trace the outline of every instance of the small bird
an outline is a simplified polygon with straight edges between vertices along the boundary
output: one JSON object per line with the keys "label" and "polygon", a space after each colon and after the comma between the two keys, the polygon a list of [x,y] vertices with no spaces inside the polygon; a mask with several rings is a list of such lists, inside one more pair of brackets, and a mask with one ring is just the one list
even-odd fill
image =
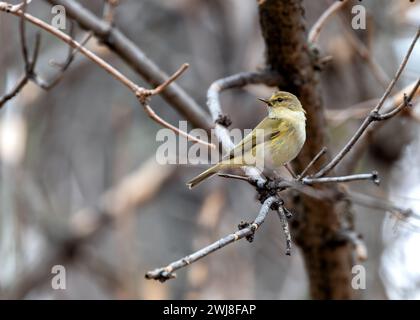
{"label": "small bird", "polygon": [[276,91],[268,100],[258,98],[268,106],[268,116],[261,121],[255,128],[218,163],[197,176],[188,182],[187,185],[190,189],[206,179],[217,173],[221,170],[229,168],[236,168],[244,166],[253,166],[257,167],[258,163],[273,169],[279,168],[292,160],[298,155],[304,144],[306,139],[306,132],[305,128],[306,122],[305,111],[297,97],[289,92],[281,91]]}

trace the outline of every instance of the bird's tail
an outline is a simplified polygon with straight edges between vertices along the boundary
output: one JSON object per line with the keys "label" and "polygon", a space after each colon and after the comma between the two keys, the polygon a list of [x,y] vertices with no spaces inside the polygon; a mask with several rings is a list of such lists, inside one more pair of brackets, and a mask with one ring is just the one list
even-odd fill
{"label": "bird's tail", "polygon": [[204,180],[212,176],[217,173],[220,169],[220,164],[218,164],[208,169],[192,179],[188,182],[187,181],[187,186],[191,189],[195,186],[202,182]]}

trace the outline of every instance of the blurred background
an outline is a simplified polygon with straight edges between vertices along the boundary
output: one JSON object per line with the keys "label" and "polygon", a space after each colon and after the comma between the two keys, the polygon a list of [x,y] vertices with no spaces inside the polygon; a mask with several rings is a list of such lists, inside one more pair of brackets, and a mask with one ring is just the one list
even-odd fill
{"label": "blurred background", "polygon": [[[191,192],[184,183],[207,166],[172,165],[161,166],[156,163],[156,133],[161,127],[149,119],[131,92],[81,55],[77,55],[61,82],[53,89],[45,91],[30,82],[15,99],[8,102],[0,112],[0,298],[58,299],[309,299],[308,283],[299,249],[294,245],[292,257],[284,255],[284,238],[278,218],[270,215],[252,244],[240,241],[178,272],[176,279],[163,283],[144,279],[144,275],[148,270],[163,266],[204,246],[235,230],[239,221],[252,219],[260,208],[253,189],[244,182],[214,178]],[[256,0],[121,0],[115,12],[115,25],[141,48],[161,69],[170,74],[186,61],[191,67],[177,82],[204,108],[207,89],[216,79],[242,71],[251,71],[264,67],[264,45],[259,26]],[[368,285],[357,293],[361,299],[420,299],[420,226],[414,221],[399,221],[395,213],[378,204],[388,203],[420,214],[420,111],[417,105],[412,114],[394,118],[381,128],[360,163],[358,171],[378,170],[382,181],[380,188],[364,182],[348,185],[355,199],[354,207],[356,230],[362,234],[370,257],[364,262]],[[331,19],[321,33],[319,44],[322,53],[334,58],[320,74],[324,101],[327,108],[331,148],[337,150],[355,130],[371,105],[364,102],[380,97],[384,91],[384,80],[393,76],[419,24],[420,3],[402,0],[365,0],[361,3],[368,9],[368,30],[354,32],[350,27],[352,1],[344,9],[341,15]],[[3,94],[16,83],[24,68],[19,41],[19,18],[0,13],[0,87]],[[270,94],[273,89],[262,86],[252,86],[244,89],[227,91],[222,97],[223,108],[233,121],[232,128],[252,128],[266,114],[255,99]],[[115,224],[101,221],[94,234],[76,245],[65,241],[68,224],[77,221],[78,214],[96,207],[109,194],[125,203],[116,202]],[[65,60],[68,49],[63,43],[43,32],[41,51],[37,71],[47,79],[57,71],[48,62]],[[150,87],[119,58],[93,38],[85,45],[139,84]],[[420,75],[420,48],[418,44],[397,87],[402,90]],[[366,43],[383,72],[379,77],[354,48],[354,38]],[[329,5],[329,1],[306,1],[304,2],[308,29]],[[160,116],[174,124],[183,119],[158,96],[150,104]],[[49,23],[52,18],[51,7],[46,1],[33,0],[27,11]],[[55,290],[51,288],[52,268],[56,263],[66,268],[66,290]],[[104,1],[94,0],[82,3],[98,16],[102,15]],[[27,25],[28,43],[33,44],[37,28]],[[77,40],[83,38],[85,32],[76,27],[74,35]]]}

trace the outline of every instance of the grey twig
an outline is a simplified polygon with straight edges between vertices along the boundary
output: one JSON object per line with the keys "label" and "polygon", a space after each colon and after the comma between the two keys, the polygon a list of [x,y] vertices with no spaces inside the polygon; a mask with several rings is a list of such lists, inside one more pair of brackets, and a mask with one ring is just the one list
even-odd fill
{"label": "grey twig", "polygon": [[284,207],[280,205],[278,208],[277,212],[279,217],[282,224],[283,231],[285,235],[286,239],[286,255],[291,255],[291,244],[292,246],[291,235],[289,229],[286,213],[287,212]]}
{"label": "grey twig", "polygon": [[[11,91],[0,97],[0,108],[2,108],[6,102],[14,98],[25,86],[35,75],[35,68],[38,58],[39,51],[40,45],[40,34],[36,34],[35,42],[33,52],[30,58],[29,55],[29,51],[27,47],[25,20],[23,15],[20,20],[19,29],[20,27],[20,44],[25,68],[24,73],[17,82]],[[7,10],[12,13],[21,10],[25,13],[28,2],[30,1],[26,0],[18,5],[13,6],[11,5],[7,5],[4,3],[0,3],[0,10]]]}
{"label": "grey twig", "polygon": [[[66,59],[63,63],[59,63],[53,60],[49,61],[51,65],[57,67],[58,69],[57,73],[48,81],[44,80],[38,76],[34,79],[41,88],[45,90],[49,90],[56,86],[63,78],[65,73],[72,63],[76,55],[79,50],[78,48],[73,48],[69,45],[69,50]],[[88,32],[85,36],[80,42],[80,46],[85,46],[92,36],[92,32]],[[72,22],[71,24],[70,33],[70,37],[73,38],[73,32],[74,26]]]}
{"label": "grey twig", "polygon": [[[30,67],[33,62],[30,61],[28,51],[26,37],[26,21],[23,16],[22,16],[19,23],[20,33],[19,31],[20,37],[20,39],[22,54],[25,65],[25,68],[30,68]],[[27,8],[28,2],[29,1],[25,0],[22,3],[21,11],[26,12]]]}
{"label": "grey twig", "polygon": [[221,121],[219,120],[224,117],[220,103],[220,93],[225,90],[234,88],[238,88],[243,87],[247,85],[254,84],[264,84],[270,86],[276,86],[283,81],[281,76],[279,74],[268,71],[263,71],[259,72],[243,72],[223,78],[217,80],[212,83],[208,90],[207,95],[207,103],[210,112],[212,116],[213,121],[217,123]]}
{"label": "grey twig", "polygon": [[279,199],[275,196],[271,196],[265,200],[257,216],[254,221],[236,232],[228,235],[213,243],[185,257],[171,263],[165,267],[153,270],[146,273],[145,277],[148,279],[154,279],[163,282],[177,276],[173,273],[177,270],[187,266],[224,247],[241,239],[252,237],[257,229],[258,229],[265,220],[271,207]]}
{"label": "grey twig", "polygon": [[357,174],[345,176],[329,177],[324,177],[316,178],[306,177],[302,179],[302,183],[309,185],[319,184],[326,183],[338,183],[355,181],[366,180],[370,180],[374,182],[375,184],[379,185],[380,181],[378,174],[375,170],[374,172],[373,172],[369,174]]}
{"label": "grey twig", "polygon": [[[46,0],[53,5],[63,5],[66,9],[66,14],[77,22],[83,29],[90,30],[102,43],[106,45],[139,74],[149,83],[153,86],[157,86],[164,82],[168,77],[135,43],[128,38],[118,29],[109,24],[109,22],[98,17],[78,2],[73,0]],[[176,83],[173,83],[162,92],[162,97],[172,106],[178,111],[194,126],[206,129],[210,129],[212,124],[203,108],[196,103],[193,98],[189,95]]]}
{"label": "grey twig", "polygon": [[[25,67],[25,72],[11,91],[0,98],[0,108],[9,100],[15,97],[30,80],[45,90],[49,90],[60,82],[63,77],[64,72],[68,69],[73,60],[78,48],[73,49],[70,45],[69,47],[69,53],[64,64],[60,65],[56,63],[54,64],[59,67],[59,72],[53,78],[53,79],[47,82],[40,77],[35,70],[35,67],[38,59],[41,37],[39,33],[36,36],[32,57],[29,57],[29,53],[26,36],[26,11],[27,5],[30,1],[25,0],[21,5],[10,11],[16,15],[20,16],[20,39],[21,49]],[[81,43],[82,46],[89,40],[90,36],[88,35]],[[3,2],[1,5],[0,10],[3,10],[8,7]],[[70,37],[72,38],[73,28],[73,24],[72,24]]]}
{"label": "grey twig", "polygon": [[308,43],[313,44],[317,42],[318,38],[323,27],[330,17],[344,6],[348,0],[344,0],[342,1],[337,1],[330,6],[318,19],[314,24],[310,30],[308,36]]}
{"label": "grey twig", "polygon": [[236,175],[224,173],[218,173],[218,176],[225,178],[235,179],[237,180],[241,180],[245,181],[250,182],[250,181],[249,177],[245,176]]}
{"label": "grey twig", "polygon": [[12,99],[22,90],[24,86],[28,83],[29,79],[26,73],[23,75],[22,75],[13,88],[7,93],[0,97],[0,108],[8,101]]}
{"label": "grey twig", "polygon": [[[158,123],[170,129],[176,133],[185,137],[192,141],[208,146],[215,147],[212,145],[205,141],[200,140],[189,134],[180,130],[174,126],[171,125],[159,117],[151,108],[147,103],[150,97],[164,92],[173,82],[176,79],[185,71],[189,64],[183,64],[174,74],[163,81],[154,89],[146,89],[139,86],[121,72],[94,53],[83,46],[68,35],[55,28],[49,24],[31,15],[20,9],[13,11],[7,9],[11,6],[4,2],[0,2],[0,11],[9,12],[29,22],[51,34],[82,54],[107,72],[133,92],[143,106],[150,117]],[[30,79],[35,79],[35,72],[31,73],[27,72]]]}
{"label": "grey twig", "polygon": [[351,201],[362,206],[383,211],[389,212],[395,216],[400,216],[405,219],[412,218],[418,219],[418,216],[415,216],[413,210],[409,208],[403,208],[398,206],[386,199],[377,197],[370,195],[349,190],[348,192],[349,198]]}
{"label": "grey twig", "polygon": [[384,103],[390,94],[395,84],[399,78],[406,65],[409,58],[420,35],[420,28],[419,28],[407,52],[394,77],[388,86],[382,97],[374,109],[370,112],[354,135],[350,139],[347,143],[342,149],[331,161],[315,174],[315,177],[318,178],[323,176],[327,174],[336,167],[336,166],[346,155],[352,148],[359,139],[363,134],[372,122],[384,120],[390,118],[389,113],[393,116],[405,107],[408,106],[418,87],[418,82],[409,95],[407,99],[403,102],[403,106],[400,106],[386,114],[385,113],[386,118],[381,118],[382,115],[379,112]]}

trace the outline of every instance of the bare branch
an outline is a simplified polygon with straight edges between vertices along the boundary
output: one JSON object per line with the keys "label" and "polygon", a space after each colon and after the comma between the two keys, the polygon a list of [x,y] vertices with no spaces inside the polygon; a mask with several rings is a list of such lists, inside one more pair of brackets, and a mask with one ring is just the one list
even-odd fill
{"label": "bare branch", "polygon": [[[404,58],[395,75],[381,99],[376,106],[365,119],[359,128],[339,153],[326,165],[314,176],[318,178],[323,176],[330,172],[344,157],[348,153],[363,134],[372,122],[382,120],[380,116],[379,112],[385,101],[390,94],[396,82],[399,78],[406,65],[409,58],[418,39],[420,35],[420,28],[419,28]],[[403,102],[404,106],[408,106],[410,102],[416,91],[416,86],[415,86],[407,99]],[[399,112],[402,108],[397,107]],[[394,116],[397,113],[393,113]]]}
{"label": "bare branch", "polygon": [[149,116],[152,119],[163,126],[168,128],[177,134],[186,138],[189,140],[206,146],[215,149],[216,147],[215,145],[202,140],[195,137],[181,130],[170,124],[158,116],[150,106],[149,107],[148,101],[151,96],[159,94],[162,92],[173,82],[187,69],[189,65],[185,62],[178,70],[163,83],[154,89],[148,89],[140,88],[135,92],[137,97],[139,101],[143,106],[146,112]]}
{"label": "bare branch", "polygon": [[[29,57],[27,45],[26,36],[26,26],[25,20],[23,15],[22,14],[20,21],[20,30],[19,35],[20,33],[20,39],[22,54],[25,65],[25,68],[29,68],[31,64]],[[26,13],[27,5],[27,0],[24,0],[22,4],[21,10]]]}
{"label": "bare branch", "polygon": [[[36,34],[36,37],[33,52],[31,57],[27,57],[29,55],[27,46],[26,37],[25,19],[22,17],[19,24],[20,30],[20,42],[24,63],[25,68],[24,73],[17,82],[11,91],[0,98],[0,108],[2,108],[5,103],[16,96],[35,75],[34,69],[37,63],[40,46],[40,34]],[[11,12],[17,10],[21,8],[26,11],[27,4],[31,1],[26,1],[19,5],[13,6],[9,6],[8,8],[12,7]]]}
{"label": "bare branch", "polygon": [[146,103],[142,103],[143,106],[146,112],[149,116],[152,119],[159,124],[171,130],[178,135],[183,137],[190,141],[201,144],[210,148],[214,149],[217,147],[213,144],[197,138],[183,131],[164,120],[156,114],[154,110]]}
{"label": "bare branch", "polygon": [[[347,156],[339,164],[339,172],[342,174],[351,174],[357,166],[358,162],[366,148],[368,147],[372,137],[381,127],[387,123],[386,121],[377,121],[368,127],[358,143],[354,145],[354,146]],[[413,92],[412,101],[419,96],[420,90],[414,90],[416,83],[412,83],[404,88],[387,100],[391,103],[386,103],[383,108],[383,112],[388,113],[397,108],[403,104],[406,96],[405,92]],[[357,109],[360,105],[360,114],[364,110],[362,117],[363,118],[369,115],[368,110],[373,108],[380,99],[379,98],[362,102],[353,107]],[[415,113],[412,108],[403,108],[404,115],[409,116],[412,120],[418,121]],[[351,107],[347,109],[354,109]],[[411,101],[407,104],[410,105]]]}
{"label": "bare branch", "polygon": [[306,174],[311,167],[327,152],[327,148],[325,147],[323,147],[320,151],[310,162],[299,175],[297,178],[297,180],[302,180],[303,176],[304,178]]}
{"label": "bare branch", "polygon": [[154,89],[149,89],[139,90],[138,95],[140,97],[144,99],[150,96],[159,94],[164,90],[173,82],[179,77],[180,77],[185,70],[189,67],[189,63],[184,63],[178,70],[161,84]]}
{"label": "bare branch", "polygon": [[358,174],[346,176],[331,177],[327,177],[315,178],[306,177],[302,179],[302,183],[309,185],[319,184],[326,183],[338,183],[355,181],[366,180],[370,180],[374,182],[375,184],[379,185],[380,181],[378,175],[379,174],[375,171],[369,174]]}
{"label": "bare branch", "polygon": [[[59,63],[53,60],[50,61],[50,64],[58,68],[58,72],[53,78],[48,81],[43,80],[38,75],[35,79],[36,83],[44,90],[49,90],[56,86],[63,78],[65,73],[72,63],[78,51],[78,48],[73,49],[70,45],[68,53],[66,60],[62,63]],[[92,37],[92,33],[90,32],[85,35],[85,36],[80,42],[80,46],[85,46]],[[73,22],[71,25],[70,37],[72,37],[73,29]]]}
{"label": "bare branch", "polygon": [[234,175],[232,174],[222,173],[218,173],[218,176],[222,177],[227,178],[233,179],[246,181],[249,182],[249,177],[245,176]]}
{"label": "bare branch", "polygon": [[11,99],[13,99],[23,88],[27,83],[29,80],[28,76],[25,74],[21,76],[21,77],[17,82],[15,86],[11,89],[11,91],[5,94],[1,97],[0,98],[0,108],[2,108],[5,103]]}
{"label": "bare branch", "polygon": [[277,212],[279,217],[282,224],[283,231],[285,235],[286,239],[286,255],[291,255],[291,244],[292,246],[291,235],[289,229],[288,223],[284,207],[280,205],[278,208]]}
{"label": "bare branch", "polygon": [[341,9],[348,1],[349,0],[344,0],[342,1],[337,1],[330,6],[318,19],[314,24],[309,32],[308,37],[308,43],[311,44],[315,44],[317,41],[321,31],[323,27],[330,17],[332,17],[334,13]]}
{"label": "bare branch", "polygon": [[416,83],[412,90],[409,97],[405,93],[404,96],[404,102],[399,105],[399,106],[388,112],[383,114],[378,115],[378,119],[381,120],[386,120],[391,118],[397,114],[403,109],[411,106],[410,102],[413,98],[420,85],[420,78]]}
{"label": "bare branch", "polygon": [[[47,23],[21,10],[10,12],[17,16],[22,17],[36,26],[46,31],[64,42],[73,48],[78,50],[89,59],[106,71],[132,91],[135,92],[138,90],[138,86],[132,81],[125,76],[123,74],[108,63],[73,39],[68,35],[64,33],[58,29],[53,27]],[[0,2],[0,11],[5,11],[5,8],[7,8],[7,4],[3,2]]]}
{"label": "bare branch", "polygon": [[241,239],[252,237],[257,229],[258,229],[265,220],[272,205],[278,200],[276,196],[273,196],[266,199],[261,208],[258,215],[252,223],[245,226],[236,232],[228,235],[215,242],[208,246],[197,251],[196,252],[185,257],[169,264],[168,266],[150,271],[145,274],[146,279],[154,279],[163,282],[177,276],[173,272],[187,266],[224,247]]}
{"label": "bare branch", "polygon": [[[66,34],[37,18],[19,9],[20,10],[10,11],[11,13],[28,21],[51,34],[64,42],[76,50],[80,51],[84,55],[115,78],[129,89],[138,97],[141,102],[146,100],[146,98],[161,92],[173,82],[189,65],[184,64],[175,74],[165,81],[155,89],[150,90],[140,87],[114,67],[98,56],[86,48]],[[145,108],[151,118],[158,122],[158,123],[167,127],[176,133],[181,133],[181,131],[160,118],[149,108]],[[207,146],[213,146],[206,142],[198,139],[184,132],[181,134],[193,141],[198,142]],[[10,12],[6,10],[11,6],[4,2],[0,2],[0,11]]]}
{"label": "bare branch", "polygon": [[403,208],[396,205],[389,201],[388,199],[376,197],[364,193],[360,193],[355,191],[349,190],[348,193],[348,198],[353,202],[362,206],[374,209],[386,211],[391,213],[392,215],[400,217],[401,215],[405,220],[412,217],[416,218],[413,211],[409,208]]}
{"label": "bare branch", "polygon": [[[77,22],[83,28],[92,31],[99,40],[106,45],[138,73],[149,83],[153,86],[157,86],[164,82],[168,77],[154,62],[150,60],[142,50],[119,30],[111,25],[106,21],[100,19],[95,14],[88,10],[78,2],[73,0],[46,0],[53,5],[63,5],[66,9],[66,14]],[[176,83],[172,83],[166,90],[162,92],[162,97],[177,110],[194,126],[206,129],[212,128],[213,124],[209,121],[208,116],[198,104],[180,87]]]}

